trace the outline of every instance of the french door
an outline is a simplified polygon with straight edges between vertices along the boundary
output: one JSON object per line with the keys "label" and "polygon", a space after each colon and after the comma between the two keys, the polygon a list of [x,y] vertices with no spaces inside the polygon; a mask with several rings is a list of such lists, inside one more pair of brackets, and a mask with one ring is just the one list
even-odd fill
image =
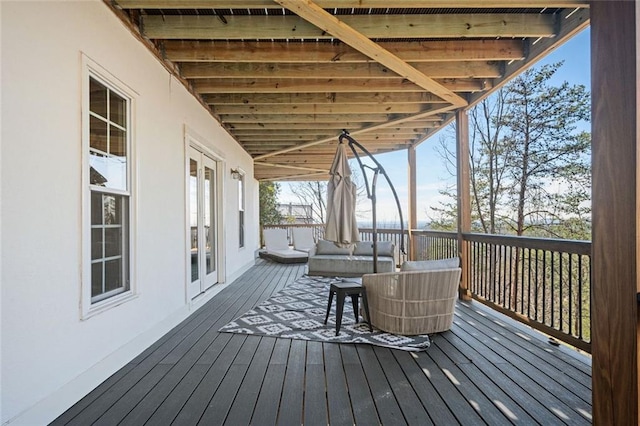
{"label": "french door", "polygon": [[190,231],[190,244],[188,256],[190,257],[190,281],[188,285],[188,295],[191,300],[218,282],[218,247],[217,222],[218,218],[216,162],[193,147],[189,147],[189,165],[188,188],[189,192],[188,211],[188,219]]}

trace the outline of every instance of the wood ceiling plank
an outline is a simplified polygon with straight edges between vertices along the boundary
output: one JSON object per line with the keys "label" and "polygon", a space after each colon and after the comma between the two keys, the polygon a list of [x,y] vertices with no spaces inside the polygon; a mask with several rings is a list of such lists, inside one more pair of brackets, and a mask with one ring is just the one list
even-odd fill
{"label": "wood ceiling plank", "polygon": [[[370,131],[381,128],[393,127],[395,125],[415,120],[419,120],[431,116],[435,116],[453,109],[457,107],[448,104],[447,106],[437,107],[430,111],[414,115],[396,118],[391,118],[386,121],[379,124],[373,124],[367,127],[361,128],[357,130],[351,130],[345,126],[345,129],[349,130],[351,135],[353,136]],[[255,160],[261,160],[276,155],[285,153],[294,149],[289,148],[278,152],[275,152],[254,157]],[[304,146],[298,147],[301,148],[321,144],[332,141],[332,138],[325,138],[327,139],[322,139],[312,142],[310,142]]]}
{"label": "wood ceiling plank", "polygon": [[334,130],[329,130],[321,128],[316,128],[314,129],[301,129],[297,130],[283,129],[279,130],[241,129],[233,131],[233,135],[237,137],[241,137],[257,135],[272,136],[276,136],[280,135],[284,136],[292,134],[300,135],[328,136],[341,133],[340,131]]}
{"label": "wood ceiling plank", "polygon": [[[340,22],[361,34],[365,38],[447,38],[554,37],[555,20],[553,15],[536,13],[510,14],[491,14],[362,15],[339,15]],[[289,3],[279,0],[280,4],[290,6],[296,15],[225,15],[224,22],[216,15],[143,15],[142,20],[143,35],[151,39],[253,40],[266,39],[297,40],[306,39],[316,40],[337,38],[345,41],[334,29],[329,32],[326,24],[318,26],[306,21],[311,17],[303,15],[302,9],[295,6],[308,5],[306,1],[293,0]],[[332,17],[320,7],[314,8]]]}
{"label": "wood ceiling plank", "polygon": [[301,170],[311,172],[326,172],[326,169],[322,168],[323,169],[310,168],[312,167],[297,166],[286,164],[276,164],[264,162],[256,162],[253,164],[257,166],[270,167],[277,167],[290,169],[297,170]]}
{"label": "wood ceiling plank", "polygon": [[[210,79],[194,80],[193,85],[194,90],[200,94],[225,93],[312,93],[341,92],[357,93],[368,92],[423,92],[425,89],[407,80],[396,78],[394,79],[288,79],[283,80],[275,79]],[[486,90],[492,87],[491,79],[436,79],[435,82],[442,85],[445,89],[455,92],[477,92]],[[432,86],[432,90],[443,91]]]}
{"label": "wood ceiling plank", "polygon": [[[255,135],[259,136],[262,135],[272,137],[280,135],[284,136],[292,134],[299,135],[306,135],[325,136],[338,135],[342,132],[334,130],[327,131],[327,129],[321,128],[315,128],[317,129],[283,130],[270,130],[246,129],[234,130],[233,134],[238,137],[251,136]],[[406,127],[407,128],[399,127],[392,127],[394,128],[379,129],[375,131],[375,134],[387,134],[394,133],[398,134],[405,133],[420,133],[425,129]]]}
{"label": "wood ceiling plank", "polygon": [[285,114],[289,115],[306,114],[347,114],[355,112],[362,114],[377,114],[382,113],[386,114],[401,113],[417,113],[423,111],[426,107],[422,104],[367,104],[355,105],[343,104],[337,105],[291,104],[289,105],[249,105],[245,106],[235,105],[221,105],[213,107],[213,111],[217,114],[224,115],[269,114]]}
{"label": "wood ceiling plank", "polygon": [[[503,0],[499,1],[481,0],[393,0],[393,8],[546,8],[584,8],[589,7],[589,2],[584,0]],[[282,7],[270,0],[115,0],[119,6],[126,9],[140,9],[144,8],[151,9],[212,9],[274,9]],[[389,0],[317,0],[316,3],[322,8],[390,8]]]}
{"label": "wood ceiling plank", "polygon": [[[534,44],[529,47],[529,54],[524,61],[515,62],[506,66],[504,74],[501,78],[495,80],[493,88],[489,92],[497,90],[502,87],[515,76],[536,63],[540,59],[557,47],[557,45],[565,42],[581,31],[585,29],[589,26],[590,20],[589,9],[575,11],[564,11],[559,14],[559,27],[557,37],[548,40],[546,39],[539,40]],[[472,96],[472,103],[476,104],[482,100],[486,95],[481,96],[478,94]]]}
{"label": "wood ceiling plank", "polygon": [[[252,144],[265,143],[277,144],[284,143],[292,143],[313,140],[319,138],[315,135],[300,135],[295,133],[291,133],[287,135],[271,135],[267,134],[261,135],[241,135],[233,134],[244,146],[248,146]],[[327,134],[323,134],[322,137],[331,136]]]}
{"label": "wood ceiling plank", "polygon": [[[261,138],[258,136],[252,136],[241,139],[241,143],[248,148],[282,146],[292,146],[313,140],[316,140],[314,138],[292,139],[283,138],[279,139]],[[367,136],[366,134],[359,135],[358,141],[369,143],[391,144],[390,143],[396,144],[400,141],[411,140],[421,136],[414,134],[400,134],[378,135]],[[332,135],[337,141],[338,135]]]}
{"label": "wood ceiling plank", "polygon": [[264,105],[293,104],[297,105],[306,104],[324,104],[328,105],[351,104],[385,104],[432,103],[443,103],[442,99],[432,94],[423,92],[407,92],[403,93],[391,92],[345,93],[274,93],[252,94],[204,94],[203,99],[207,104],[214,105]]}
{"label": "wood ceiling plank", "polygon": [[[190,79],[217,78],[360,78],[389,78],[396,75],[393,71],[377,63],[318,63],[314,64],[304,63],[295,64],[291,63],[278,64],[274,63],[186,63],[181,66],[181,76]],[[422,63],[409,64],[430,78],[496,78],[501,76],[501,64],[494,61],[442,61],[444,62]]]}
{"label": "wood ceiling plank", "polygon": [[295,117],[290,117],[286,115],[258,115],[248,114],[246,115],[224,115],[220,116],[222,123],[315,123],[336,123],[353,122],[357,123],[368,122],[387,122],[394,117],[388,114],[342,114],[338,115],[324,114],[321,115],[307,114],[296,115]]}
{"label": "wood ceiling plank", "polygon": [[[201,41],[188,40],[184,41],[164,40],[162,45],[166,58],[174,62],[216,62],[249,63],[361,63],[371,62],[370,58],[342,42],[333,43],[309,41],[302,42],[270,41]],[[454,40],[391,42],[378,42],[379,46],[407,62],[462,61],[506,61],[519,60],[525,58],[523,40],[507,39],[499,40]]]}
{"label": "wood ceiling plank", "polygon": [[257,180],[261,181],[304,181],[313,181],[328,180],[329,176],[327,172],[320,173],[319,171],[315,173],[307,173],[286,175],[279,173],[274,173],[270,178],[269,175],[258,174],[253,173]]}
{"label": "wood ceiling plank", "polygon": [[[288,130],[307,129],[318,129],[318,125],[314,123],[301,123],[297,122],[291,123],[268,123],[250,122],[252,123],[244,122],[236,122],[232,123],[225,123],[230,132],[233,132],[239,129],[284,129]],[[340,122],[328,123],[322,123],[322,129],[331,129],[340,132],[341,130],[346,128],[351,129],[359,129],[363,126],[361,122],[338,121]]]}
{"label": "wood ceiling plank", "polygon": [[[456,106],[463,106],[467,104],[466,100],[434,80],[426,76],[418,70],[391,53],[383,49],[369,38],[375,36],[368,32],[362,19],[360,23],[348,20],[341,20],[333,16],[311,1],[275,0],[275,1],[318,28],[335,37],[379,63],[389,68],[397,74]],[[408,22],[399,21],[392,23],[388,21],[384,22],[368,20],[369,25],[374,21],[376,29],[383,25],[394,30],[395,35],[386,35],[393,37],[399,37],[395,31],[399,28],[386,26],[388,25],[401,25],[413,28],[423,24],[419,19],[409,18]],[[393,19],[402,17],[393,14]],[[365,18],[373,18],[369,14]],[[383,15],[387,17],[392,17],[392,15]],[[357,15],[358,19],[364,16]],[[354,23],[358,29],[353,28]],[[447,24],[451,25],[452,21]]]}

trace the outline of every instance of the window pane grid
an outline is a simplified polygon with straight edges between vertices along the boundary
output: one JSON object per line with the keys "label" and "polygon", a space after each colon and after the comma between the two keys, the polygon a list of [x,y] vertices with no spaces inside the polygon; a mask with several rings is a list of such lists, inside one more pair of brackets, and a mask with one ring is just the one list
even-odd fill
{"label": "window pane grid", "polygon": [[129,106],[127,101],[108,87],[104,86],[94,79],[90,78],[89,142],[90,181],[91,185],[121,189],[126,191],[128,187],[128,130],[127,126],[129,111]]}
{"label": "window pane grid", "polygon": [[89,107],[87,124],[89,139],[87,140],[88,150],[90,209],[90,303],[95,303],[130,290],[129,269],[129,152],[130,146],[128,125],[130,101],[93,77],[89,77]]}

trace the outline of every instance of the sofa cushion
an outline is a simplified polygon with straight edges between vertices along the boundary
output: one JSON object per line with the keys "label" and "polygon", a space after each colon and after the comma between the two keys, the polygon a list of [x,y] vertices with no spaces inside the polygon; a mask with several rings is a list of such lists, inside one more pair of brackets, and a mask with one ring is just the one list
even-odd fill
{"label": "sofa cushion", "polygon": [[442,259],[436,260],[414,261],[405,261],[401,266],[401,271],[424,271],[429,270],[450,269],[459,267],[459,257],[454,257],[452,258]]}
{"label": "sofa cushion", "polygon": [[[357,242],[355,246],[353,254],[355,255],[368,256],[373,256],[373,246],[372,242]],[[378,255],[381,256],[385,256],[394,257],[394,247],[392,241],[377,241]]]}
{"label": "sofa cushion", "polygon": [[316,255],[351,255],[351,247],[342,248],[338,246],[333,242],[325,240],[319,240],[316,246]]}
{"label": "sofa cushion", "polygon": [[[364,274],[373,272],[373,256],[356,256],[334,255],[317,255],[309,257],[308,268],[308,275],[339,276],[360,276]],[[378,272],[393,272],[395,268],[393,257],[378,257]]]}

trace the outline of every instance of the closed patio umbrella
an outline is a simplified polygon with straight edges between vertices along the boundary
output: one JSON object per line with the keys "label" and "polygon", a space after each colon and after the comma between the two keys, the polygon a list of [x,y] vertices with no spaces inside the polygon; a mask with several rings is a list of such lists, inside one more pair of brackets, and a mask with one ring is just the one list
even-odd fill
{"label": "closed patio umbrella", "polygon": [[359,240],[359,232],[357,226],[355,211],[356,207],[356,187],[351,178],[351,170],[349,166],[345,144],[339,143],[333,163],[329,172],[331,176],[328,183],[327,192],[327,214],[325,234],[325,239],[332,241],[341,246],[349,245]]}

